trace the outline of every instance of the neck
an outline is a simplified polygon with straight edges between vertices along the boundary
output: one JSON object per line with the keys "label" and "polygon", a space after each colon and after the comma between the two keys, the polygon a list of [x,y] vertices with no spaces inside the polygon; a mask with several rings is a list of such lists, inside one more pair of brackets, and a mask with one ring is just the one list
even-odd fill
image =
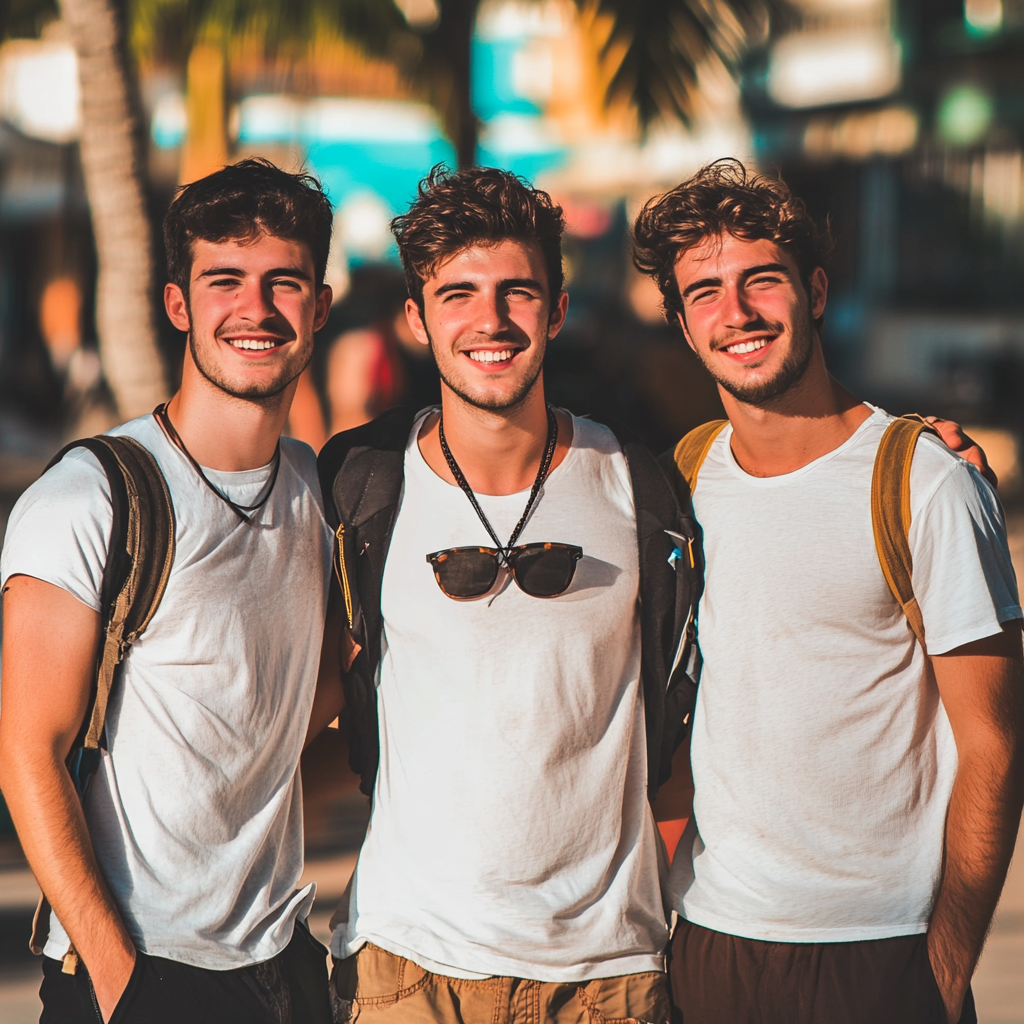
{"label": "neck", "polygon": [[256,401],[235,397],[216,387],[201,374],[186,348],[181,387],[168,404],[168,414],[175,428],[194,459],[206,468],[221,471],[242,471],[262,467],[271,461],[284,428],[297,382],[293,381],[281,394],[270,400]]}
{"label": "neck", "polygon": [[[513,409],[493,411],[469,405],[442,383],[442,407],[445,437],[451,452],[472,490],[477,493],[491,495],[507,495],[530,489],[536,477],[547,439],[548,425],[542,378],[539,378],[526,399]],[[456,484],[440,446],[437,415],[431,415],[425,421],[418,440],[425,461],[436,474],[451,484]],[[552,470],[563,460],[569,449],[572,437],[571,418],[557,413],[559,424],[558,441],[551,466]]]}
{"label": "neck", "polygon": [[825,366],[820,344],[816,342],[811,362],[803,378],[778,399],[766,405],[754,405],[743,402],[719,387],[722,402],[733,428],[731,445],[733,454],[742,469],[753,476],[770,477],[793,472],[842,445],[870,415],[870,410],[830,376]]}

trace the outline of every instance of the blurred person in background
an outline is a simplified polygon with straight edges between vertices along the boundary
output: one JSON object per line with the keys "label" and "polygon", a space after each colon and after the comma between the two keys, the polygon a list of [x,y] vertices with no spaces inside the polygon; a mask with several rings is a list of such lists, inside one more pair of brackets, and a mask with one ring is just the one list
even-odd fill
{"label": "blurred person in background", "polygon": [[60,383],[65,436],[74,437],[100,432],[114,425],[112,405],[104,392],[100,358],[96,348],[82,345],[81,326],[82,292],[79,282],[71,276],[60,276],[49,281],[44,288],[39,302],[39,319],[40,331],[53,369]]}
{"label": "blurred person in background", "polygon": [[169,273],[164,305],[174,326],[188,334],[181,388],[168,403],[112,432],[148,448],[163,475],[174,508],[174,556],[163,597],[150,624],[131,648],[110,703],[101,762],[80,797],[65,762],[90,706],[104,626],[99,615],[114,512],[107,477],[93,453],[75,448],[24,493],[11,515],[0,565],[4,597],[3,713],[0,719],[0,782],[30,866],[51,906],[40,993],[43,1024],[118,1020],[127,1024],[313,1024],[330,1021],[324,948],[311,937],[306,924],[314,887],[297,888],[304,860],[299,769],[314,694],[329,582],[330,553],[313,454],[305,444],[280,438],[299,376],[312,356],[314,331],[326,321],[332,292],[323,282],[333,220],[330,205],[315,178],[288,174],[264,161],[247,160],[192,183],[179,193],[164,219]]}
{"label": "blurred person in background", "polygon": [[347,295],[336,303],[323,333],[332,339],[318,349],[313,362],[301,377],[289,421],[289,435],[305,441],[318,451],[330,435],[364,424],[395,404],[404,403],[422,407],[438,400],[437,374],[429,350],[414,340],[405,315],[406,285],[401,271],[382,265],[365,265],[352,270]]}
{"label": "blurred person in background", "polygon": [[729,423],[706,441],[699,475],[676,481],[702,529],[707,577],[697,616],[703,667],[692,729],[693,814],[674,858],[668,889],[670,908],[681,916],[669,950],[672,999],[687,1024],[753,1024],[770,1018],[804,1024],[972,1024],[977,1020],[969,985],[1009,866],[1024,798],[1024,678],[1019,601],[1000,503],[981,473],[926,434],[914,448],[909,493],[914,607],[905,615],[883,576],[872,533],[872,477],[876,451],[892,417],[848,393],[826,370],[821,345],[828,282],[821,264],[826,246],[802,203],[778,180],[752,176],[737,161],[719,161],[644,208],[635,225],[635,263],[658,282],[666,311],[718,385]]}

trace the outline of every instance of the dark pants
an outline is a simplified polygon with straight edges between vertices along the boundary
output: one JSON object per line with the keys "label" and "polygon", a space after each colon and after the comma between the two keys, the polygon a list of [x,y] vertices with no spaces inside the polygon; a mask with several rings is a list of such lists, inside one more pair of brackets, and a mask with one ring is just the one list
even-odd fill
{"label": "dark pants", "polygon": [[[680,920],[670,945],[668,972],[675,1022],[685,1024],[947,1024],[946,1012],[928,957],[925,934],[878,940],[834,943],[782,943],[758,941],[720,933]],[[972,993],[968,990],[959,1024],[978,1024]]]}
{"label": "dark pants", "polygon": [[[108,1024],[331,1024],[326,949],[311,936],[304,922],[296,922],[293,939],[283,952],[263,963],[226,971],[209,970],[139,953],[128,985]],[[63,974],[61,962],[45,956],[40,996],[43,1006],[40,1024],[98,1024],[102,1021],[88,974],[81,962],[75,975]]]}

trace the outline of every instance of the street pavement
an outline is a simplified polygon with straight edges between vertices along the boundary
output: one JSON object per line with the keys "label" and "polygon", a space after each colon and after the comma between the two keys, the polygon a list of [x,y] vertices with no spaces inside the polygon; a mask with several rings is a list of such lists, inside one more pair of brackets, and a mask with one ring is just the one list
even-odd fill
{"label": "street pavement", "polygon": [[[38,1019],[40,1006],[37,995],[40,973],[39,960],[30,954],[27,945],[33,911],[39,894],[33,878],[23,861],[12,850],[0,850],[0,1023],[5,1024],[34,1024]],[[980,1024],[1024,1024],[1024,835],[1022,831],[996,918],[974,981]],[[350,850],[334,855],[319,854],[308,859],[301,883],[316,881],[319,891],[310,917],[311,930],[326,945],[329,938],[328,922],[347,884],[355,864],[355,853]],[[1010,517],[1011,546],[1018,579],[1024,582],[1024,509]]]}

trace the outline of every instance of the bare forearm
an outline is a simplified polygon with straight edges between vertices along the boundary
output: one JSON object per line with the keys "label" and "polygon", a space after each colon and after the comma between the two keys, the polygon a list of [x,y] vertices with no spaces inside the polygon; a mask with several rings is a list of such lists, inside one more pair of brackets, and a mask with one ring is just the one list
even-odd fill
{"label": "bare forearm", "polygon": [[42,890],[100,991],[108,974],[119,979],[134,959],[134,947],[98,867],[79,801],[64,765],[56,759],[32,762],[5,750],[2,767],[3,790],[25,854]]}
{"label": "bare forearm", "polygon": [[957,1007],[964,996],[980,956],[984,940],[997,905],[1014,848],[1024,796],[1021,784],[1023,767],[1020,744],[1013,744],[995,764],[991,749],[985,757],[961,758],[947,816],[943,876],[929,926],[928,943],[931,962],[942,992],[953,994],[952,1007]]}

